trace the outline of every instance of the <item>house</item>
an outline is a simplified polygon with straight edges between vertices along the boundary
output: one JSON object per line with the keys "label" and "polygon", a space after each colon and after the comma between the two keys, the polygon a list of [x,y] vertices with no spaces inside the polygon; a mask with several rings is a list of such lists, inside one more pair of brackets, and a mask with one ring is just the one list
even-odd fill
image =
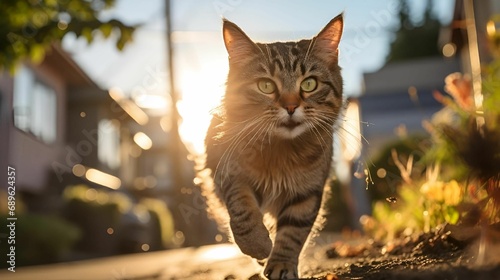
{"label": "house", "polygon": [[443,92],[444,78],[449,74],[456,72],[467,73],[471,75],[475,89],[480,96],[481,76],[481,66],[491,60],[491,50],[492,46],[488,38],[487,25],[493,15],[500,12],[500,2],[492,0],[484,1],[456,0],[453,14],[453,18],[450,24],[442,29],[439,40],[439,46],[442,50],[443,56],[415,61],[400,62],[386,65],[377,72],[364,74],[365,90],[359,99],[361,110],[361,121],[366,122],[362,127],[362,134],[367,140],[364,151],[364,156],[369,157],[374,156],[387,141],[396,138],[396,132],[410,134],[424,132],[421,124],[423,120],[428,119],[443,106],[432,97],[432,91],[437,90]]}
{"label": "house", "polygon": [[411,61],[405,61],[389,64],[385,66],[377,72],[364,74],[365,91],[359,100],[362,115],[361,119],[364,123],[362,127],[362,133],[366,140],[364,154],[368,158],[376,155],[385,143],[395,138],[400,134],[408,135],[425,132],[422,126],[422,121],[430,119],[432,115],[441,109],[442,105],[433,98],[433,90],[443,91],[444,79],[447,75],[461,70],[459,60],[441,57],[429,58]]}
{"label": "house", "polygon": [[[23,201],[29,211],[35,213],[63,215],[69,220],[84,228],[83,237],[77,247],[91,252],[87,257],[154,250],[176,246],[196,246],[215,242],[216,226],[206,217],[204,201],[193,182],[194,176],[193,162],[188,160],[186,148],[174,146],[168,116],[156,116],[140,108],[118,88],[103,90],[89,78],[63,49],[55,45],[40,65],[23,64],[14,77],[7,73],[0,73],[1,108],[0,115],[0,164],[13,166],[17,170],[16,183],[17,198]],[[89,202],[97,202],[97,206],[126,200],[120,209],[120,213],[103,213],[77,203],[67,204],[68,199]],[[7,183],[7,172],[2,172],[0,179]],[[177,231],[174,238],[173,222]],[[116,214],[121,217],[116,221]]]}
{"label": "house", "polygon": [[105,91],[99,88],[73,61],[68,54],[55,44],[43,62],[39,65],[24,64],[20,66],[15,75],[11,76],[5,72],[1,74],[2,109],[1,120],[2,135],[1,142],[2,164],[16,167],[16,191],[42,195],[50,184],[63,187],[72,181],[74,165],[81,164],[117,176],[120,172],[120,143],[120,123],[124,124],[131,119]]}
{"label": "house", "polygon": [[[155,199],[152,194],[147,204],[141,202],[144,197],[134,192],[137,185],[144,187],[144,178],[148,175],[142,167],[148,160],[147,146],[140,146],[151,139],[142,131],[151,126],[148,115],[122,94],[118,89],[102,90],[80,69],[67,52],[54,44],[42,63],[38,65],[23,63],[14,75],[4,72],[0,74],[0,147],[0,159],[2,166],[10,166],[16,169],[16,201],[18,206],[16,215],[30,213],[61,217],[78,226],[83,234],[77,245],[77,250],[88,252],[76,258],[155,250],[169,246],[173,233],[173,222],[170,211],[163,200]],[[159,149],[154,156],[168,158],[168,151]],[[0,180],[7,183],[7,171],[1,173]],[[45,260],[27,260],[27,263],[34,264]],[[166,146],[167,141],[156,145]],[[168,172],[164,172],[164,176],[169,177]],[[160,183],[166,184],[164,177]],[[141,139],[133,136],[142,135]]]}

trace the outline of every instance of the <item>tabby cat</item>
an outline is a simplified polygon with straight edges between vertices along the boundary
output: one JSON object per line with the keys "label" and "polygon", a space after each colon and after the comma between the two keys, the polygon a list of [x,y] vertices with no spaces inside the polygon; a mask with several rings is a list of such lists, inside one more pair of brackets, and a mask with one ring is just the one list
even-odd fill
{"label": "tabby cat", "polygon": [[234,23],[223,20],[223,38],[229,57],[230,68],[227,80],[227,89],[219,110],[215,113],[206,137],[206,170],[210,173],[209,182],[203,187],[213,214],[218,211],[217,204],[221,206],[230,227],[233,239],[242,252],[266,263],[263,274],[270,279],[298,279],[298,264],[299,256],[310,234],[315,230],[322,202],[324,188],[331,166],[334,126],[342,107],[342,80],[338,63],[338,47],[343,27],[343,16],[339,15],[329,22],[323,30],[312,39],[295,42],[255,43]]}

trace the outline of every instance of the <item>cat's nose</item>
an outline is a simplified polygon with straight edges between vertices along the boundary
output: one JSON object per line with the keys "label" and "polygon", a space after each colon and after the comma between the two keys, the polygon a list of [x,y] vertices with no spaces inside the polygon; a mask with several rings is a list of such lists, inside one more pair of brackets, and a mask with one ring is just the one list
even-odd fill
{"label": "cat's nose", "polygon": [[293,115],[293,114],[298,106],[298,104],[288,104],[284,106],[284,107],[287,111],[290,116]]}
{"label": "cat's nose", "polygon": [[300,98],[298,95],[292,94],[282,94],[279,101],[281,106],[288,112],[289,116],[293,115],[295,111],[299,106],[301,102]]}

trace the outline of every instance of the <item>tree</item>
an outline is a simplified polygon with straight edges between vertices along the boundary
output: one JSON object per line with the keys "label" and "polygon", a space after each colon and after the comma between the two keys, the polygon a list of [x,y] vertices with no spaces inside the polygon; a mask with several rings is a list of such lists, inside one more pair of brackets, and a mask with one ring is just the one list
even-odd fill
{"label": "tree", "polygon": [[8,69],[12,72],[21,61],[28,59],[37,64],[42,61],[46,52],[54,42],[60,42],[67,33],[74,33],[78,37],[84,36],[90,44],[99,31],[106,39],[114,32],[118,37],[116,47],[121,50],[131,39],[135,28],[115,19],[104,21],[99,20],[99,13],[103,10],[111,8],[116,0],[28,0],[24,1],[4,0],[0,2],[0,70]]}
{"label": "tree", "polygon": [[410,17],[410,9],[408,4],[408,0],[400,0],[399,23],[399,28],[395,33],[395,37],[390,46],[390,52],[387,58],[387,63],[406,60],[440,55],[440,51],[438,45],[438,40],[441,24],[432,14],[431,10],[432,6],[432,1],[428,0],[426,10],[423,19],[421,23],[412,21]]}

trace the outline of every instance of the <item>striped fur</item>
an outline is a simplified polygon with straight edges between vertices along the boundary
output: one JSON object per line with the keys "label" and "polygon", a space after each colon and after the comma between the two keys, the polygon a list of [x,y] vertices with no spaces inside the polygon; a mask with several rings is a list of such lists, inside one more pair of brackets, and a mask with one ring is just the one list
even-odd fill
{"label": "striped fur", "polygon": [[[297,267],[300,254],[317,221],[323,197],[325,182],[330,172],[334,127],[342,105],[342,80],[337,60],[337,49],[342,30],[342,14],[335,18],[313,39],[294,42],[263,44],[252,42],[239,27],[228,21],[224,21],[223,34],[229,56],[230,70],[228,76],[226,93],[219,109],[214,115],[206,139],[206,170],[209,174],[203,187],[213,215],[229,224],[233,240],[244,253],[260,260],[267,260],[263,273],[270,279],[292,279],[298,277]],[[270,94],[259,91],[259,81],[264,78],[275,84],[275,90]],[[309,92],[301,89],[301,82],[310,77],[317,81],[317,88]]]}

